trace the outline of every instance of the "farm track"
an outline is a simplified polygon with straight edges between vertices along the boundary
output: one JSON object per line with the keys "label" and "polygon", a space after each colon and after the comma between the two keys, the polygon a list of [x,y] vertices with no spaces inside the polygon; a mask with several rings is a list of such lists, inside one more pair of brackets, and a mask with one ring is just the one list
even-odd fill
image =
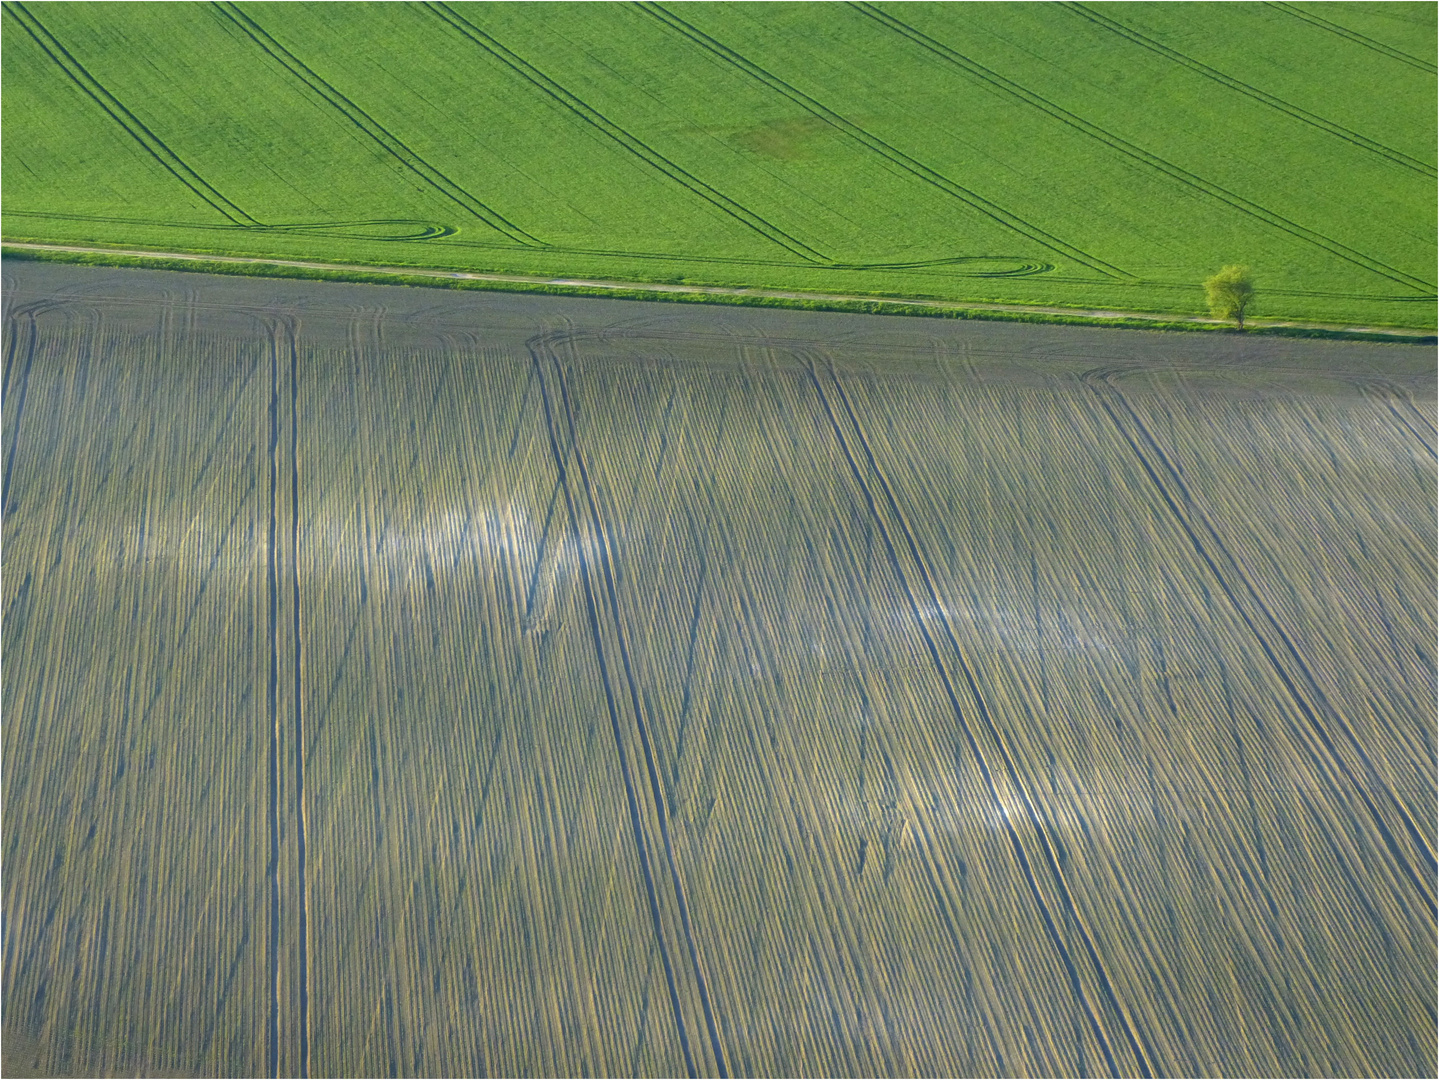
{"label": "farm track", "polygon": [[[559,351],[564,337],[554,334],[537,336],[528,345],[540,387],[548,438],[566,505],[578,554],[592,638],[603,679],[611,724],[627,795],[635,843],[667,979],[674,1018],[689,1074],[729,1076],[715,1016],[668,827],[669,814],[630,652],[615,583],[614,554],[578,440],[574,408]],[[633,741],[622,721],[611,656],[617,654],[623,672],[630,719],[644,759],[649,788],[635,781]],[[657,829],[663,849],[669,888],[655,879],[652,832]],[[690,1018],[696,996],[703,1015],[710,1057],[704,1054],[707,1045],[690,1035],[700,1027]],[[683,936],[689,964],[687,968],[672,957],[671,936]]]}
{"label": "farm track", "polygon": [[[892,304],[946,311],[991,311],[1088,318],[1098,321],[1127,319],[1215,327],[1226,327],[1228,322],[1210,317],[1171,313],[1034,305],[932,300],[927,298],[877,297],[872,295],[823,293],[788,290],[678,285],[659,283],[433,270],[417,267],[395,267],[134,249],[3,241],[3,247],[21,250],[49,251],[241,265],[278,266],[317,270],[457,280],[489,281],[593,289],[633,290],[667,294],[809,300],[820,302]],[[1397,341],[1414,340],[1428,342],[1434,331],[1358,324],[1324,323],[1276,319],[1250,318],[1249,326],[1321,330],[1386,335]]]}
{"label": "farm track", "polygon": [[871,4],[862,2],[850,4],[873,20],[914,42],[961,71],[1041,111],[1071,128],[1100,142],[1117,152],[1152,168],[1171,179],[1213,198],[1238,211],[1353,264],[1396,283],[1427,292],[1435,289],[1435,284],[1398,269],[1252,201],[1140,147],[1088,121],[974,61]]}
{"label": "farm track", "polygon": [[[933,578],[848,398],[833,371],[822,381],[815,356],[804,357],[813,388],[856,484],[884,542],[885,549],[955,717],[981,773],[998,818],[1003,821],[1018,864],[1100,1046],[1110,1074],[1153,1076],[1153,1050],[1115,993],[1090,932],[1075,905],[1043,821],[979,689],[971,666],[946,622],[942,622],[945,649],[962,676],[970,707],[963,705],[938,640],[922,613],[922,603],[935,610],[942,606]],[[1014,804],[1023,805],[1035,845],[1044,856],[1036,857],[1004,808]],[[1130,1055],[1120,1062],[1109,1028],[1119,1028]],[[1065,940],[1072,932],[1083,948],[1077,951]],[[1076,954],[1089,961],[1086,972]],[[989,764],[992,758],[1002,763],[999,770]],[[840,400],[839,410],[831,400],[831,393]],[[1049,876],[1047,887],[1041,880],[1046,869]],[[982,721],[974,725],[971,712]]]}
{"label": "farm track", "polygon": [[270,653],[267,697],[269,718],[270,934],[271,991],[268,1056],[272,1075],[310,1076],[309,999],[309,913],[305,792],[306,744],[304,709],[301,586],[300,572],[299,369],[296,319],[286,316],[257,316],[266,328],[270,371],[268,467],[269,475],[269,514],[266,562]]}
{"label": "farm track", "polygon": [[765,238],[810,263],[826,264],[833,261],[693,175],[617,125],[495,39],[477,28],[446,3],[430,2],[423,6],[445,25],[479,47],[554,102],[597,130],[620,147],[669,179]]}
{"label": "farm track", "polygon": [[197,196],[234,225],[242,227],[262,227],[259,222],[222,194],[174,152],[81,65],[19,0],[5,0],[4,9],[81,91],[97,105],[159,164]]}
{"label": "farm track", "polygon": [[1062,6],[1077,15],[1138,45],[1293,118],[1389,160],[1395,164],[1432,178],[1439,175],[1435,167],[1301,108],[1245,82],[1217,70],[1079,2],[1065,2]]}
{"label": "farm track", "polygon": [[282,844],[280,818],[282,761],[280,721],[280,624],[279,607],[281,587],[278,548],[280,534],[279,515],[280,504],[278,451],[280,443],[279,343],[271,336],[268,463],[269,497],[268,538],[266,554],[269,663],[266,700],[269,723],[268,760],[268,816],[270,852],[268,871],[270,900],[269,919],[269,1001],[266,1066],[269,1076],[280,1077],[281,1031],[282,912],[281,893],[281,858]]}
{"label": "farm track", "polygon": [[1075,261],[1108,277],[1124,279],[1133,275],[1070,244],[912,158],[721,43],[657,3],[639,2],[638,8],[712,55],[778,93],[915,178],[961,201],[977,212],[1064,257]]}
{"label": "farm track", "polygon": [[322,101],[341,115],[379,147],[420,178],[430,188],[474,217],[522,246],[543,247],[543,242],[522,229],[485,204],[428,162],[277,41],[235,4],[220,0],[211,7]]}
{"label": "farm track", "polygon": [[1428,61],[1418,58],[1328,20],[1287,2],[1269,2],[1269,6],[1385,56],[1430,74],[1439,74],[1439,67]]}
{"label": "farm track", "polygon": [[[1129,447],[1225,597],[1246,626],[1308,726],[1310,757],[1333,784],[1342,783],[1358,795],[1390,854],[1431,914],[1439,913],[1432,884],[1439,862],[1418,824],[1379,773],[1349,723],[1329,701],[1298,648],[1191,495],[1182,476],[1113,381],[1123,370],[1100,368],[1085,373],[1081,380],[1095,393],[1121,439]],[[1402,834],[1408,837],[1409,849],[1399,840]]]}

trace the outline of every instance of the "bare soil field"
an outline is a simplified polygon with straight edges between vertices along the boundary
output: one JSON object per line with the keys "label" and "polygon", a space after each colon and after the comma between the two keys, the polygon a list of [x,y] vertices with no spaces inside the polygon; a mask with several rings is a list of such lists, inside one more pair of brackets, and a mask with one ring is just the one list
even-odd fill
{"label": "bare soil field", "polygon": [[796,1075],[1435,1075],[1435,354],[1433,348],[706,307],[4,263],[3,984],[7,1075]]}

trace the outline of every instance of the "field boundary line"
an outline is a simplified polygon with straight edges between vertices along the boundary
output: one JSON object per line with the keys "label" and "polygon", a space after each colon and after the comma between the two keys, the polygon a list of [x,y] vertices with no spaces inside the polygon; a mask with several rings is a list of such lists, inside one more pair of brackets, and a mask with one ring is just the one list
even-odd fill
{"label": "field boundary line", "polygon": [[1130,279],[1135,276],[1057,237],[902,152],[731,49],[657,3],[638,0],[636,7],[704,50],[786,98],[916,178],[963,202],[972,209],[1056,253],[1109,277]]}
{"label": "field boundary line", "polygon": [[[889,554],[889,561],[913,613],[918,630],[991,799],[1009,837],[1015,856],[1051,939],[1063,963],[1112,1074],[1153,1077],[1152,1050],[1146,1052],[1147,1039],[1118,998],[1091,935],[1072,896],[1047,831],[1008,748],[981,694],[973,669],[948,624],[940,619],[946,641],[966,686],[968,698],[1002,764],[1003,774],[1024,810],[1047,865],[1063,916],[1056,917],[1041,885],[1037,864],[1006,810],[1001,783],[972,724],[921,607],[911,577],[936,609],[943,607],[916,538],[908,525],[838,378],[832,370],[827,372],[849,424],[843,425],[825,389],[813,354],[798,353],[840,448]],[[1080,968],[1058,927],[1066,915],[1081,942],[1100,995],[1116,1018],[1133,1057],[1134,1072],[1127,1067],[1121,1071],[1110,1037],[1080,973]],[[868,468],[863,469],[844,431],[847,426]],[[877,498],[864,473],[873,473],[883,498]],[[903,538],[897,543],[891,529]]]}
{"label": "field boundary line", "polygon": [[619,126],[489,35],[476,27],[444,3],[430,2],[423,5],[431,14],[455,31],[484,50],[537,89],[651,167],[765,238],[807,261],[824,264],[833,261],[699,179]]}
{"label": "field boundary line", "polygon": [[1281,2],[1271,2],[1267,5],[1299,19],[1393,59],[1431,74],[1439,74],[1439,68],[1428,62],[1306,11],[1291,3]]}
{"label": "field boundary line", "polygon": [[1431,177],[1439,176],[1439,170],[1402,152],[1317,115],[1213,68],[1079,2],[1063,2],[1062,6],[1079,16],[1187,68],[1303,122],[1419,173]]}
{"label": "field boundary line", "polygon": [[1436,289],[1435,284],[1396,268],[1254,202],[1134,144],[1075,114],[986,67],[869,3],[855,2],[849,5],[881,25],[906,38],[974,78],[1006,93],[1114,150],[1272,227],[1318,247],[1343,260],[1399,284],[1423,291]]}
{"label": "field boundary line", "polygon": [[[703,1014],[715,1071],[723,1078],[729,1073],[667,824],[668,810],[625,634],[615,583],[611,545],[578,442],[573,406],[557,346],[569,339],[565,331],[552,331],[535,336],[528,344],[533,368],[538,378],[547,434],[575,538],[589,622],[629,806],[632,829],[647,892],[654,928],[667,976],[674,1017],[689,1075],[699,1076],[680,991],[680,975],[671,957],[664,924],[677,921],[688,952],[693,994],[687,987],[686,998],[697,997]],[[626,738],[605,638],[613,636],[623,671],[634,735]],[[654,878],[646,822],[656,823],[668,870],[671,890],[662,890]],[[646,786],[635,782],[629,744],[632,738],[639,741],[648,775],[648,799],[643,796]],[[663,909],[674,909],[666,920]]]}
{"label": "field boundary line", "polygon": [[7,0],[3,8],[82,92],[93,101],[158,163],[203,201],[233,224],[242,227],[258,227],[262,224],[221,193],[174,152],[79,63],[49,30],[18,0]]}
{"label": "field boundary line", "polygon": [[517,243],[527,247],[544,247],[543,243],[482,202],[425,160],[353,102],[290,52],[233,2],[217,0],[211,6],[300,82],[390,155],[422,179],[434,190],[473,216]]}
{"label": "field boundary line", "polygon": [[[1316,738],[1334,774],[1344,777],[1360,798],[1396,864],[1413,885],[1433,915],[1438,909],[1434,894],[1403,852],[1389,823],[1326,726],[1335,728],[1354,755],[1365,780],[1381,793],[1399,819],[1430,879],[1439,869],[1439,862],[1419,828],[1372,762],[1350,725],[1328,699],[1301,653],[1192,495],[1178,470],[1121,391],[1113,383],[1114,369],[1092,369],[1079,377],[1093,393],[1116,430],[1138,460],[1141,467],[1237,615],[1246,626]],[[1243,587],[1248,603],[1230,580],[1231,575]],[[1280,644],[1270,641],[1270,633]]]}
{"label": "field boundary line", "polygon": [[[655,294],[642,299],[661,300],[671,297],[713,297],[761,303],[772,300],[825,304],[863,304],[878,309],[924,309],[900,312],[919,315],[928,310],[939,313],[981,313],[1050,316],[1084,325],[1113,326],[1124,321],[1159,324],[1164,329],[1224,330],[1231,326],[1226,320],[1205,316],[1108,308],[1081,308],[1050,305],[914,298],[745,287],[693,285],[446,270],[427,268],[335,263],[250,256],[235,256],[0,240],[0,248],[24,251],[63,253],[239,266],[290,268],[315,272],[433,280],[440,286],[468,282],[542,287],[563,295],[587,295],[584,291]],[[1254,330],[1287,330],[1382,336],[1397,341],[1433,344],[1436,333],[1431,329],[1377,326],[1353,323],[1326,323],[1256,317],[1245,321]],[[207,272],[202,264],[194,272]]]}

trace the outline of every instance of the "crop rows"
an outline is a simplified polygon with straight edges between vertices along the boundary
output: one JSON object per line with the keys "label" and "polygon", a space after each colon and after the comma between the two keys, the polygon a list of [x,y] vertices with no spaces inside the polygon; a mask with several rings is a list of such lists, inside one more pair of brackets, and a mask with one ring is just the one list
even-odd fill
{"label": "crop rows", "polygon": [[427,7],[449,26],[479,46],[537,89],[589,124],[593,126],[651,167],[757,232],[807,261],[826,261],[824,257],[682,169],[610,121],[491,37],[478,29],[444,3],[430,3]]}
{"label": "crop rows", "polygon": [[1080,3],[1067,3],[1066,7],[1083,17],[1131,41],[1200,73],[1220,84],[1260,101],[1284,114],[1358,145],[1412,170],[1432,177],[1437,173],[1433,166],[1308,111],[1241,80],[1235,79],[1115,20],[1092,8]]}
{"label": "crop rows", "polygon": [[867,16],[896,31],[969,74],[975,76],[1116,150],[1155,169],[1187,186],[1203,192],[1272,226],[1300,237],[1348,260],[1389,278],[1397,284],[1427,291],[1435,286],[1420,278],[1407,274],[1273,212],[1137,146],[1006,79],[870,4],[855,4]]}
{"label": "crop rows", "polygon": [[1431,74],[1439,74],[1439,69],[1431,62],[1390,46],[1324,18],[1294,3],[1271,3],[1270,5],[1296,18],[1301,19],[1349,41],[1353,41],[1377,53]]}
{"label": "crop rows", "polygon": [[7,2],[3,8],[54,63],[93,101],[168,172],[231,223],[241,227],[259,225],[253,218],[219,192],[156,136],[82,66],[25,6],[18,2]]}
{"label": "crop rows", "polygon": [[983,214],[1059,254],[1075,260],[1099,273],[1114,276],[1124,276],[1124,271],[1105,263],[1049,234],[904,154],[747,59],[698,29],[657,3],[645,3],[640,7],[666,25],[677,30],[705,50],[729,63],[800,106],[914,176],[959,199]]}
{"label": "crop rows", "polygon": [[[1432,305],[1433,156],[1428,133],[1432,88],[1419,85],[1414,55],[1293,5],[1252,6],[1236,13],[1248,51],[1196,34],[1195,13],[1136,9],[1116,18],[1076,5],[1039,9],[863,4],[817,13],[689,5],[682,14],[658,4],[538,11],[429,5],[368,11],[360,22],[325,9],[252,9],[239,4],[148,10],[120,25],[100,10],[8,6],[13,101],[5,146],[20,168],[7,191],[8,236],[581,276],[683,278],[810,289],[1176,309],[1194,306],[1196,280],[1222,262],[1249,261],[1261,271],[1271,312],[1413,323]],[[219,92],[226,80],[252,88],[243,96]],[[1350,191],[1370,193],[1361,211]]]}
{"label": "crop rows", "polygon": [[5,1033],[49,1072],[167,1071],[264,1074],[991,1075],[1423,1074],[1434,1063],[1433,788],[1434,387],[1420,350],[885,320],[295,284],[21,264],[6,268]]}

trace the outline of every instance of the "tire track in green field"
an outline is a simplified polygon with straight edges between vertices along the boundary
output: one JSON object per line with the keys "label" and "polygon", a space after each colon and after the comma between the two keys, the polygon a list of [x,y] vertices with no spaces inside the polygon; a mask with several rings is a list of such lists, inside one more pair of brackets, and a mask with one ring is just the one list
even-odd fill
{"label": "tire track in green field", "polygon": [[656,3],[640,0],[636,6],[672,30],[721,60],[790,100],[821,120],[878,154],[906,173],[963,202],[977,212],[1064,257],[1080,263],[1110,278],[1133,278],[1131,274],[1071,245],[907,155],[772,74]]}
{"label": "tire track in green field", "polygon": [[[1020,870],[1112,1075],[1154,1076],[1154,1053],[1145,1034],[1120,1002],[1099,952],[1074,900],[1051,839],[1011,753],[988,708],[970,664],[946,620],[941,620],[944,649],[922,613],[925,601],[937,610],[943,606],[918,544],[881,469],[846,392],[831,369],[822,381],[816,357],[801,351],[796,354],[803,361],[821,407],[878,532],[939,680],[996,812],[1005,829]],[[1005,788],[1024,809],[1023,817],[1043,858],[1036,857],[1008,813]],[[1097,1006],[1066,934],[1061,932],[1061,922],[1077,937],[1102,1004]],[[1121,1066],[1107,1028],[1110,1023],[1120,1028],[1132,1058]],[[963,704],[943,654],[947,653],[958,668],[967,692],[968,708]],[[979,719],[982,736],[971,722],[971,712]],[[990,755],[999,757],[1000,770],[990,764]],[[1045,893],[1053,891],[1060,912]],[[1040,878],[1048,877],[1048,890]]]}
{"label": "tire track in green field", "polygon": [[1439,69],[1433,64],[1332,22],[1310,12],[1300,9],[1296,4],[1281,2],[1270,2],[1268,5],[1293,17],[1304,21],[1391,58],[1431,74],[1439,74]]}
{"label": "tire track in green field", "polygon": [[326,104],[335,110],[390,155],[422,179],[429,187],[473,216],[517,243],[529,247],[543,247],[543,242],[523,230],[475,197],[425,160],[285,48],[234,3],[220,0],[211,7]]}
{"label": "tire track in green field", "polygon": [[[1125,369],[1096,368],[1079,376],[1092,392],[1117,433],[1138,460],[1144,472],[1237,616],[1243,622],[1311,731],[1310,757],[1338,788],[1340,779],[1358,795],[1397,867],[1412,884],[1432,916],[1439,910],[1432,885],[1439,864],[1420,828],[1376,768],[1350,724],[1331,703],[1294,642],[1192,496],[1180,472],[1113,380]],[[1406,854],[1380,805],[1382,801],[1397,817],[1414,850]],[[1423,863],[1423,876],[1415,868],[1413,858]],[[1353,762],[1340,746],[1347,743]]]}
{"label": "tire track in green field", "polygon": [[[713,1068],[721,1078],[728,1076],[726,1061],[681,879],[668,829],[669,813],[624,629],[615,581],[614,555],[585,461],[580,451],[573,404],[557,346],[569,338],[565,331],[540,334],[527,343],[540,390],[546,431],[574,536],[589,623],[624,782],[634,838],[657,941],[667,978],[674,1019],[690,1077],[698,1076],[696,1046],[691,1044],[682,995],[682,972],[671,958],[665,923],[678,921],[690,962],[683,998],[698,998],[707,1028]],[[671,889],[663,889],[657,882],[646,822],[657,822]],[[622,724],[611,650],[617,653],[623,671],[634,735],[626,736],[627,725]],[[649,785],[636,783],[629,744],[638,739],[648,775]]]}
{"label": "tire track in green field", "polygon": [[79,89],[97,105],[167,171],[203,201],[236,226],[254,228],[262,225],[210,184],[173,151],[80,64],[69,52],[19,0],[6,0],[4,9]]}
{"label": "tire track in green field", "polygon": [[693,175],[614,123],[489,35],[477,28],[445,3],[431,2],[424,5],[435,17],[489,54],[542,93],[662,174],[749,228],[808,262],[824,265],[831,263],[830,259]]}
{"label": "tire track in green field", "polygon": [[1317,115],[1217,70],[1121,23],[1080,2],[1063,2],[1062,6],[1079,16],[1136,44],[1296,119],[1385,158],[1401,166],[1430,177],[1439,176],[1439,170],[1428,164]]}
{"label": "tire track in green field", "polygon": [[1435,290],[1435,284],[1396,268],[1266,208],[1140,147],[1073,113],[976,62],[869,3],[856,2],[849,5],[884,27],[903,36],[968,75],[1006,93],[1074,129],[1192,189],[1196,190],[1278,230],[1318,247],[1339,258],[1399,284],[1423,291]]}
{"label": "tire track in green field", "polygon": [[131,137],[151,158],[224,218],[225,224],[159,222],[88,215],[37,214],[11,210],[10,214],[25,217],[51,217],[175,228],[298,232],[311,235],[353,238],[351,234],[333,230],[359,230],[392,226],[405,226],[411,232],[367,238],[401,241],[426,240],[449,236],[454,230],[450,226],[404,219],[272,225],[256,219],[199,174],[91,74],[19,0],[5,0],[4,9],[65,75]]}

